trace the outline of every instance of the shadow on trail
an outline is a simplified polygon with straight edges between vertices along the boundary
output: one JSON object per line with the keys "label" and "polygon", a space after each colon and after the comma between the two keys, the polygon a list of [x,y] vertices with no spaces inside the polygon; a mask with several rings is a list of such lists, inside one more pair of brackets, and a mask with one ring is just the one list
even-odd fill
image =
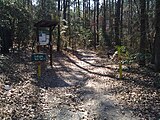
{"label": "shadow on trail", "polygon": [[[86,50],[84,53],[88,55],[86,55],[82,55],[80,52],[67,49],[67,51],[71,53],[75,56],[81,61],[82,61],[94,67],[98,67],[107,68],[103,65],[99,65],[95,63],[95,64],[88,62],[89,61],[96,60],[92,58],[94,57],[92,56],[91,54],[95,54],[94,53],[90,51],[86,52]],[[89,55],[87,54],[89,54],[91,55]],[[87,60],[88,60],[88,61],[87,62]]]}
{"label": "shadow on trail", "polygon": [[116,76],[110,73],[111,74],[103,74],[95,72],[93,72],[89,70],[88,69],[83,67],[79,65],[73,60],[69,57],[67,56],[65,56],[68,60],[70,62],[77,66],[79,68],[91,74],[98,75],[99,76],[108,77],[116,79],[119,79],[117,78],[116,77]]}
{"label": "shadow on trail", "polygon": [[[55,69],[55,70],[58,74],[59,71],[59,75],[65,80],[68,80],[73,83],[72,85],[77,85],[81,84],[81,85],[83,84],[84,85],[87,80],[88,80],[89,76],[81,70],[77,69],[77,67],[74,68],[72,64],[74,64],[69,60],[67,59],[71,57],[69,57],[65,54],[62,52],[58,52],[54,53],[54,59],[53,57],[54,63],[54,65],[53,65]],[[74,80],[74,83],[73,82]]]}
{"label": "shadow on trail", "polygon": [[[127,77],[129,76],[124,76],[122,79],[122,81],[125,81],[128,85],[128,83],[140,86],[147,88],[154,88],[159,89],[159,85],[158,87],[154,85],[158,85],[154,83],[154,82],[156,78],[151,75],[144,73],[142,73],[137,70],[131,70],[129,71],[123,71],[125,72],[133,74],[144,75],[152,78],[150,82],[148,79],[144,80],[140,80],[138,76],[135,78],[129,77],[131,76]],[[113,74],[111,73],[102,74],[97,72],[94,72],[90,70],[87,68],[83,67],[80,65],[75,62],[77,61],[74,61],[71,57],[67,55],[62,52],[54,55],[56,56],[54,57],[59,57],[59,59],[63,59],[69,62],[70,62],[75,65],[79,68],[83,70],[82,71],[88,72],[90,74],[96,75],[104,77],[109,77],[113,79],[120,80],[116,75],[117,73],[115,74],[114,72]],[[90,53],[86,53],[86,55],[82,55],[82,53],[78,51],[74,51],[68,50],[70,52],[79,59],[79,60],[91,65],[92,66],[96,67],[100,67],[107,68],[111,70],[115,70],[114,69],[106,66],[96,65],[93,64],[87,61],[86,59],[93,59],[93,56],[89,54],[93,54],[92,52]],[[72,69],[70,69],[61,63],[60,60],[56,61],[59,62],[64,70],[68,70],[69,73],[70,71],[71,73]],[[62,57],[64,58],[61,58]]]}
{"label": "shadow on trail", "polygon": [[[122,70],[125,72],[132,74],[137,74],[139,75],[135,78],[124,76],[122,80],[126,82],[127,83],[134,83],[136,85],[143,86],[141,87],[151,88],[160,89],[160,87],[157,81],[159,80],[159,78],[158,80],[159,76],[155,76],[153,73],[153,72],[140,71],[137,69],[131,68],[133,69],[128,70],[130,71]],[[103,65],[99,65],[93,64],[87,61],[86,62],[86,58],[89,56],[82,55],[80,52],[76,51],[69,51],[74,55],[80,60],[89,64],[92,66],[96,67],[100,67],[107,68],[111,70],[113,70],[113,68],[107,67],[106,67]],[[101,76],[113,78],[119,80],[119,78],[115,77],[115,75],[108,74],[108,75],[97,73],[90,71],[89,70],[82,67],[75,63],[73,62],[75,61],[70,60],[78,67],[79,67],[84,70],[92,74],[98,75]],[[142,76],[143,77],[143,81],[142,79],[138,79],[141,78],[138,76]],[[92,57],[94,56],[90,56],[90,60]],[[151,79],[149,79],[145,77],[149,77]]]}
{"label": "shadow on trail", "polygon": [[[79,65],[73,60],[69,57],[68,58],[69,62],[70,61],[78,67],[87,72],[96,75],[110,77],[123,82],[123,85],[121,86],[116,86],[107,90],[107,94],[108,93],[119,95],[124,94],[128,94],[126,97],[126,101],[132,99],[138,101],[138,103],[133,106],[127,105],[125,105],[125,107],[135,112],[138,114],[140,113],[147,118],[148,116],[152,116],[158,119],[160,118],[159,109],[159,102],[153,103],[153,101],[159,101],[159,90],[160,88],[158,82],[155,82],[159,80],[159,76],[154,74],[152,71],[149,71],[145,69],[139,70],[141,69],[135,68],[137,69],[132,68],[128,71],[124,70],[124,73],[129,73],[129,76],[124,76],[121,80],[115,77],[115,75],[107,75],[93,72]],[[141,97],[133,98],[133,96],[132,91],[134,87],[140,87],[141,89],[139,92],[139,93],[143,91]],[[83,59],[85,57],[78,52],[73,52],[73,56],[74,54],[78,59],[87,63],[93,66],[98,67],[96,66],[91,64]],[[151,96],[154,94],[156,96]],[[84,95],[83,93],[82,97]],[[145,98],[145,102],[144,100]],[[103,104],[102,106],[104,106]],[[103,111],[105,111],[104,109]],[[131,75],[133,76],[130,76]],[[144,99],[141,99],[142,98]]]}
{"label": "shadow on trail", "polygon": [[71,86],[67,83],[57,75],[54,69],[55,68],[49,68],[51,69],[47,69],[43,75],[41,79],[38,83],[38,86],[46,89],[50,88],[61,87],[67,87]]}
{"label": "shadow on trail", "polygon": [[[46,88],[50,87],[54,88],[55,87],[67,87],[72,86],[72,85],[66,82],[67,76],[66,79],[63,75],[61,76],[58,75],[57,72],[62,71],[66,72],[72,76],[73,78],[73,80],[75,80],[78,82],[80,82],[80,78],[79,80],[75,73],[74,75],[73,73],[80,72],[82,73],[82,76],[85,75],[89,77],[89,74],[91,74],[103,77],[109,77],[115,80],[122,81],[125,83],[121,86],[116,86],[111,88],[107,90],[107,93],[115,94],[119,94],[126,93],[132,98],[132,93],[131,91],[134,86],[139,86],[146,89],[147,88],[153,88],[153,84],[150,84],[150,82],[144,81],[146,80],[142,81],[139,79],[139,76],[137,76],[133,78],[129,76],[123,76],[125,77],[121,80],[119,80],[116,76],[117,72],[112,74],[113,73],[107,73],[103,74],[98,72],[95,72],[89,69],[84,66],[84,67],[80,64],[78,64],[76,60],[72,59],[72,57],[67,54],[62,53],[64,52],[59,52],[59,53],[54,51],[53,56],[53,63],[54,65],[52,69],[48,69],[46,70],[46,74],[44,80],[40,82],[41,87],[46,87]],[[72,54],[78,58],[78,61],[82,61],[90,65],[92,66],[90,67],[101,67],[106,68],[105,66],[97,65],[96,65],[87,61],[94,60],[94,56],[90,55],[94,53],[89,53],[83,54],[80,52],[75,52],[71,51]],[[76,94],[85,101],[95,94],[97,92],[89,88],[84,88],[82,85],[82,89],[78,90]],[[150,106],[148,108],[144,108],[144,110],[153,111],[156,113],[154,114],[158,114],[159,110],[157,113],[154,109],[149,109],[156,104],[150,103],[150,101],[155,101],[160,99],[155,97],[151,97],[153,98],[148,99],[145,104]],[[111,105],[102,101],[101,109],[107,113],[110,111],[114,110],[114,106]],[[66,65],[65,62],[70,63],[72,63],[68,65],[74,65],[76,69]],[[142,75],[143,73],[142,74],[138,71],[128,71],[128,73],[131,72],[132,74],[135,72],[137,72],[137,74]],[[141,112],[141,108],[143,108],[143,106],[142,106],[132,110],[136,110]],[[85,84],[88,79],[82,79],[83,84]],[[130,109],[132,108],[127,105],[125,106]],[[143,103],[143,99],[139,101],[139,102]],[[146,114],[150,114],[148,113],[143,113]],[[150,104],[150,105],[148,104],[149,102]],[[139,105],[138,103],[137,106]],[[107,109],[105,108],[108,107]],[[157,116],[159,115],[154,115]]]}
{"label": "shadow on trail", "polygon": [[[66,65],[65,66],[65,61],[69,62],[70,63],[74,62],[75,61],[71,61],[71,59],[62,52],[53,51],[53,68],[46,68],[45,72],[44,72],[40,81],[38,81],[37,85],[40,87],[47,89],[49,88],[62,87],[69,87],[73,86],[73,84],[68,83],[68,80],[72,81],[76,81],[74,85],[75,85],[82,84],[80,85],[85,84],[85,83],[88,78],[86,74],[85,74],[81,71],[73,69]],[[81,76],[82,78],[77,77],[77,76]]]}

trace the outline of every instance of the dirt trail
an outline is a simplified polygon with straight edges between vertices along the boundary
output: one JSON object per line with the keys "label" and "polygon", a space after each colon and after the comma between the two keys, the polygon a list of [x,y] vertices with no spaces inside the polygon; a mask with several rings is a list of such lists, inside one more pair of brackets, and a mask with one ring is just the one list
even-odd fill
{"label": "dirt trail", "polygon": [[106,58],[101,58],[97,56],[95,52],[90,51],[88,52],[82,50],[77,52],[72,52],[54,53],[53,60],[54,60],[53,64],[53,68],[47,67],[42,79],[39,83],[41,98],[43,102],[41,103],[42,109],[45,115],[44,119],[51,120],[137,120],[141,118],[133,116],[132,110],[127,110],[121,105],[119,105],[114,94],[112,94],[115,86],[121,87],[122,85],[121,81],[116,81],[116,77],[114,74],[113,66],[107,64]]}
{"label": "dirt trail", "polygon": [[142,68],[137,66],[123,67],[123,80],[118,80],[118,66],[108,61],[109,60],[105,56],[99,57],[95,52],[86,50],[79,50],[75,52],[69,50],[58,53],[59,52],[54,51],[53,56],[53,65],[52,69],[49,64],[43,64],[43,74],[41,80],[36,79],[36,64],[30,60],[31,52],[29,49],[29,52],[20,54],[0,55],[0,120],[7,120],[9,119],[14,120],[87,120],[159,120],[160,116],[160,89],[159,82],[160,74],[146,67]]}

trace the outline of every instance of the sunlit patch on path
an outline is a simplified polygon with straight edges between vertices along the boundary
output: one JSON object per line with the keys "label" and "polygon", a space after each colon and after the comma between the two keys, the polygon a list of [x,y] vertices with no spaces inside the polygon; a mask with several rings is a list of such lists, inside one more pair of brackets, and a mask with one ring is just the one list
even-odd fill
{"label": "sunlit patch on path", "polygon": [[117,83],[117,85],[114,83],[115,79],[113,74],[115,70],[111,69],[113,65],[104,65],[102,58],[98,57],[95,52],[91,51],[86,52],[81,50],[75,53],[69,52],[64,52],[54,56],[53,59],[54,60],[53,64],[53,68],[47,71],[43,81],[50,83],[48,84],[43,83],[42,91],[44,95],[44,111],[46,115],[46,119],[67,120],[81,120],[85,119],[90,120],[96,119],[117,120],[127,120],[131,119],[133,120],[137,120],[138,118],[131,116],[133,115],[131,111],[125,109],[118,105],[116,101],[114,96],[109,91],[116,86],[121,86],[121,83]]}

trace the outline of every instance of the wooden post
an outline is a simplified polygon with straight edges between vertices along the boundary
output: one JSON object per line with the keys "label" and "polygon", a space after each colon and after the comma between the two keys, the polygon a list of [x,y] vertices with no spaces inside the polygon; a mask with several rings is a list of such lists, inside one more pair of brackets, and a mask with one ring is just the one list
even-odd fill
{"label": "wooden post", "polygon": [[122,78],[122,66],[121,53],[121,48],[122,47],[118,46],[118,54],[119,66],[119,75],[120,81]]}
{"label": "wooden post", "polygon": [[38,62],[38,71],[37,72],[38,78],[40,81],[41,75],[41,62]]}
{"label": "wooden post", "polygon": [[37,43],[37,51],[39,54],[40,49],[39,42],[39,27],[37,27],[36,31]]}
{"label": "wooden post", "polygon": [[49,38],[50,50],[50,65],[52,68],[52,27],[50,27],[49,30]]}

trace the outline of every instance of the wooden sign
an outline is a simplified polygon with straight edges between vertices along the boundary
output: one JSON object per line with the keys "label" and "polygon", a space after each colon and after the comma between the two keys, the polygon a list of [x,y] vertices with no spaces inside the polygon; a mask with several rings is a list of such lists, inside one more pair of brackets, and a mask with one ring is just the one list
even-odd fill
{"label": "wooden sign", "polygon": [[46,61],[46,54],[44,53],[35,53],[31,55],[31,60],[34,61]]}

